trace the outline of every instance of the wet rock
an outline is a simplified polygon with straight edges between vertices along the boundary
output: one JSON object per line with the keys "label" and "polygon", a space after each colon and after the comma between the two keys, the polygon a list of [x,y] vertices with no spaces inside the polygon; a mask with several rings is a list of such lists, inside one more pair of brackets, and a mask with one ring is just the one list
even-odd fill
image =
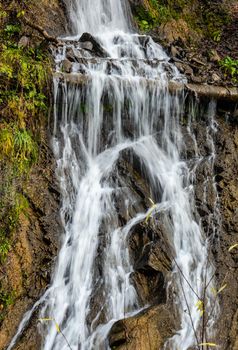
{"label": "wet rock", "polygon": [[172,57],[178,57],[179,55],[179,51],[176,47],[172,45],[170,49],[170,54],[171,52]]}
{"label": "wet rock", "polygon": [[188,76],[192,75],[191,76],[193,75],[193,69],[191,67],[191,65],[190,67],[187,63],[185,66],[184,64],[184,73]]}
{"label": "wet rock", "polygon": [[63,60],[62,64],[62,68],[63,72],[68,73],[70,73],[72,70],[72,61],[71,63],[68,59],[64,59],[66,60]]}
{"label": "wet rock", "polygon": [[218,83],[221,82],[221,78],[218,74],[214,73],[212,75],[212,80],[214,83]]}
{"label": "wet rock", "polygon": [[104,58],[109,56],[108,54],[95,37],[88,33],[83,33],[79,40],[80,46],[84,49],[90,51],[96,56],[100,57],[104,57]]}
{"label": "wet rock", "polygon": [[137,292],[140,302],[142,306],[149,304],[157,304],[165,302],[166,298],[165,281],[171,270],[172,260],[172,253],[171,249],[168,245],[166,237],[167,237],[169,231],[166,225],[165,225],[162,213],[157,219],[155,216],[151,222],[141,223],[135,226],[130,234],[129,245],[132,258],[134,262],[134,272],[131,277]]}
{"label": "wet rock", "polygon": [[80,46],[82,49],[90,51],[93,51],[93,46],[92,42],[88,41],[84,42],[82,42]]}
{"label": "wet rock", "polygon": [[204,78],[200,76],[198,76],[192,75],[191,77],[191,81],[197,84],[201,84],[201,83],[205,82],[205,78]]}
{"label": "wet rock", "polygon": [[181,73],[184,73],[185,72],[184,65],[182,62],[175,62],[175,65]]}
{"label": "wet rock", "polygon": [[193,75],[193,70],[189,64],[184,63],[180,61],[179,62],[175,62],[175,66],[179,69],[180,72],[190,76],[191,75]]}
{"label": "wet rock", "polygon": [[141,45],[145,50],[150,40],[150,37],[149,36],[141,35],[143,36],[138,36],[138,39]]}
{"label": "wet rock", "polygon": [[[131,276],[141,303],[141,305],[152,304],[158,304],[166,301],[165,280],[170,270],[171,272],[171,259],[165,250],[165,244],[162,240],[155,243],[151,242],[143,245],[141,239],[138,243],[137,250],[132,253],[132,255],[138,255],[138,258],[135,263],[134,267],[135,273]],[[131,249],[136,249],[133,246],[131,242]],[[145,235],[146,231],[141,234]],[[141,250],[141,253],[138,252]]]}
{"label": "wet rock", "polygon": [[169,254],[168,247],[167,248],[165,242],[161,241],[155,243],[149,244],[143,249],[143,253],[139,261],[137,261],[136,265],[137,269],[144,269],[148,268],[155,271],[162,272],[165,274],[171,271],[171,254]]}
{"label": "wet rock", "polygon": [[139,299],[141,305],[157,305],[166,302],[166,298],[165,281],[163,274],[147,267],[146,269],[134,272],[131,276],[131,280],[132,280],[138,295]]}
{"label": "wet rock", "polygon": [[111,348],[123,350],[155,350],[162,349],[165,342],[168,338],[172,336],[174,326],[175,326],[172,314],[163,304],[146,310],[133,317],[116,322],[113,326],[109,334],[109,343]]}
{"label": "wet rock", "polygon": [[77,49],[70,47],[68,48],[67,48],[66,52],[66,56],[67,60],[69,60],[71,62],[75,62],[81,59],[81,57],[80,53]]}

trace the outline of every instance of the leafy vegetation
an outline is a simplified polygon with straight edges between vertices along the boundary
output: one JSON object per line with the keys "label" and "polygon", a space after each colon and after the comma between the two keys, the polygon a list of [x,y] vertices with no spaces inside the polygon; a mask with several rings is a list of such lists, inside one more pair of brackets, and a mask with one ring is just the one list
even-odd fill
{"label": "leafy vegetation", "polygon": [[0,323],[3,319],[5,314],[5,310],[10,306],[14,304],[15,300],[15,291],[7,292],[3,292],[3,290],[0,283]]}
{"label": "leafy vegetation", "polygon": [[237,82],[238,80],[238,60],[232,59],[232,58],[228,56],[221,60],[220,63],[221,68],[225,73],[225,74],[231,77],[234,82]]}
{"label": "leafy vegetation", "polygon": [[[2,302],[2,304],[1,303],[0,308],[4,307],[5,306],[9,306],[13,304],[14,302],[15,297],[15,293],[13,292],[8,294],[0,292],[0,299]],[[2,305],[3,303],[5,305]]]}
{"label": "leafy vegetation", "polygon": [[[40,129],[46,118],[47,114],[48,78],[50,71],[50,63],[47,52],[42,43],[32,45],[27,37],[26,43],[21,44],[21,39],[26,30],[22,25],[21,20],[25,13],[23,8],[25,1],[19,2],[10,1],[10,2],[0,1],[0,170],[0,264],[4,263],[10,250],[15,231],[22,213],[26,215],[29,204],[23,193],[24,183],[28,178],[32,167],[38,160],[39,155]],[[1,309],[7,308],[13,299],[10,294],[3,291],[0,285],[0,305]]]}
{"label": "leafy vegetation", "polygon": [[171,8],[170,7],[163,4],[160,4],[160,2],[156,0],[145,0],[144,2],[144,6],[141,5],[136,8],[136,20],[139,26],[142,31],[146,32],[152,29],[156,26],[169,20],[173,18],[178,17],[175,11]]}
{"label": "leafy vegetation", "polygon": [[146,32],[156,27],[173,19],[177,20],[182,19],[188,24],[190,28],[195,30],[205,36],[210,38],[216,42],[220,42],[224,25],[228,23],[229,17],[225,7],[215,2],[190,0],[144,0],[142,5],[136,6],[134,10],[135,14],[135,18],[141,31]]}

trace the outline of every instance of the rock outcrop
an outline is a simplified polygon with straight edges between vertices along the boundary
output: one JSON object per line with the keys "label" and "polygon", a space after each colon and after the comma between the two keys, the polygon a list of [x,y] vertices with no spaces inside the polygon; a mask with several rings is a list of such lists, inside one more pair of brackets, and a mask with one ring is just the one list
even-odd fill
{"label": "rock outcrop", "polygon": [[[8,308],[0,328],[0,349],[4,349],[14,335],[21,320],[24,314],[39,298],[50,283],[52,271],[52,263],[57,255],[60,236],[62,232],[59,214],[60,202],[60,194],[54,174],[55,168],[55,164],[53,156],[48,146],[42,146],[41,153],[41,158],[37,166],[36,165],[32,171],[28,180],[24,185],[22,191],[30,206],[21,214],[17,228],[14,237],[14,241],[5,263],[0,270],[1,289],[12,291],[14,295],[14,302]],[[37,343],[40,346],[37,340],[37,330],[30,328],[18,349],[37,349]]]}
{"label": "rock outcrop", "polygon": [[[238,124],[235,112],[235,105],[218,104],[218,111],[216,116],[215,129],[208,131],[211,126],[211,121],[208,114],[204,113],[204,108],[208,102],[203,98],[194,120],[188,125],[186,120],[182,121],[182,128],[185,144],[183,157],[192,165],[198,151],[203,160],[199,164],[196,170],[195,196],[197,213],[200,217],[200,221],[205,234],[210,238],[211,251],[210,256],[216,267],[216,281],[217,289],[227,285],[218,297],[221,308],[219,320],[216,326],[218,330],[216,342],[222,349],[231,350],[237,349],[237,291],[238,287],[237,270],[237,248],[229,251],[230,247],[238,242],[237,220],[238,188],[237,176],[238,156]],[[113,349],[145,349],[156,350],[162,348],[165,340],[160,332],[166,332],[167,336],[171,336],[174,329],[178,329],[179,325],[178,321],[171,306],[172,302],[166,292],[166,281],[170,274],[173,254],[171,247],[166,237],[166,227],[163,223],[163,215],[146,223],[142,223],[134,227],[130,235],[129,243],[135,271],[131,277],[136,289],[142,306],[153,305],[153,308],[147,308],[140,314],[130,318],[119,321],[113,326],[109,335],[109,340]],[[131,180],[127,182],[139,195],[138,199],[144,208],[149,207],[148,198],[149,194],[146,189],[147,180],[143,178],[143,173],[134,161],[135,168],[131,168],[125,158],[121,165],[123,170],[120,175],[126,174]],[[163,311],[170,306],[170,321],[172,314],[173,324],[172,329],[170,322],[163,322]],[[214,168],[209,158],[214,150],[216,155]],[[151,334],[147,329],[146,322],[151,326]],[[208,133],[212,136],[214,149],[209,138]],[[213,223],[217,226],[217,232],[213,232]],[[161,314],[151,318],[151,312]],[[214,176],[217,184],[214,188]],[[212,212],[214,221],[210,221]],[[193,137],[197,140],[195,144]]]}
{"label": "rock outcrop", "polygon": [[115,323],[112,328],[109,337],[109,343],[112,349],[129,350],[151,350],[162,349],[165,342],[168,338],[172,336],[174,327],[174,323],[171,312],[164,306],[155,306],[135,316]]}

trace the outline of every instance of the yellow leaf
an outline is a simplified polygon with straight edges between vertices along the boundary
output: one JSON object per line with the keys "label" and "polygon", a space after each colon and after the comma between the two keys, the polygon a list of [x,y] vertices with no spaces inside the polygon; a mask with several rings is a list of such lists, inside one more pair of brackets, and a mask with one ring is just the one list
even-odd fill
{"label": "yellow leaf", "polygon": [[156,204],[154,204],[149,211],[149,212],[146,217],[145,222],[146,224],[150,218],[152,214],[154,209],[156,208]]}
{"label": "yellow leaf", "polygon": [[196,306],[197,310],[198,311],[199,311],[200,316],[202,316],[205,310],[204,309],[204,304],[202,300],[198,300],[198,301],[195,306]]}
{"label": "yellow leaf", "polygon": [[211,288],[211,290],[214,296],[216,296],[224,290],[227,286],[227,284],[224,284],[218,291],[214,288]]}
{"label": "yellow leaf", "polygon": [[221,293],[227,286],[227,284],[224,284],[217,292],[217,294]]}
{"label": "yellow leaf", "polygon": [[148,198],[151,204],[154,205],[156,204],[154,202],[150,197]]}
{"label": "yellow leaf", "polygon": [[198,300],[195,306],[197,307],[197,310],[203,310],[204,304],[203,306],[203,301],[202,300]]}
{"label": "yellow leaf", "polygon": [[198,345],[200,346],[204,346],[204,345],[212,347],[216,347],[218,346],[214,343],[202,343]]}
{"label": "yellow leaf", "polygon": [[58,333],[61,333],[60,327],[58,323],[55,321],[55,323],[56,329]]}
{"label": "yellow leaf", "polygon": [[41,319],[37,319],[42,322],[54,321],[56,329],[58,333],[61,333],[60,327],[58,323],[56,322],[54,318],[39,318]]}
{"label": "yellow leaf", "polygon": [[230,252],[232,250],[237,247],[238,247],[238,243],[235,244],[229,247],[228,251]]}
{"label": "yellow leaf", "polygon": [[51,318],[39,318],[41,319],[37,319],[42,322],[48,321],[52,321],[55,319]]}

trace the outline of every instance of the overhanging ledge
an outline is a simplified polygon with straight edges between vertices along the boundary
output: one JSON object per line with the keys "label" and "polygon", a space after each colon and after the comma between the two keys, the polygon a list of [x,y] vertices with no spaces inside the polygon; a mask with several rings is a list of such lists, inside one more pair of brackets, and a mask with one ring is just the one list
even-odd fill
{"label": "overhanging ledge", "polygon": [[[221,100],[233,102],[238,102],[238,87],[228,87],[218,86],[203,84],[189,84],[191,83],[186,84],[172,81],[170,81],[168,86],[170,93],[174,93],[177,91],[184,91],[192,94],[198,97],[208,98],[212,98],[216,100]],[[90,78],[86,75],[79,73],[66,73],[58,72],[53,74],[55,75],[53,76],[63,81],[68,82],[74,84],[83,85],[87,83]]]}
{"label": "overhanging ledge", "polygon": [[217,100],[224,100],[238,103],[238,88],[234,87],[228,87],[218,86],[203,84],[183,84],[176,82],[169,82],[169,89],[171,92],[175,92],[180,90],[184,90],[188,92],[193,94],[198,97],[204,97],[213,98]]}

